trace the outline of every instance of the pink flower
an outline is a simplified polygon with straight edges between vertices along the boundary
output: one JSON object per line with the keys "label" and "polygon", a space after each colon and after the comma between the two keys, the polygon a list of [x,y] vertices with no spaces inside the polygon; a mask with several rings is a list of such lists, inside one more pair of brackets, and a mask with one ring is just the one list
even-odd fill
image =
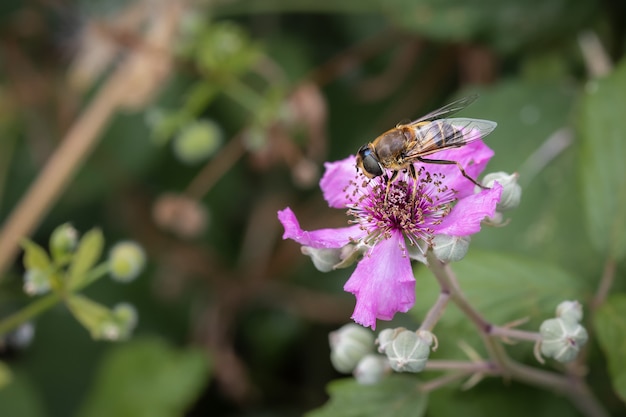
{"label": "pink flower", "polygon": [[[474,192],[475,185],[464,177],[456,165],[415,164],[418,175],[417,182],[407,173],[400,173],[389,187],[381,177],[370,180],[355,169],[355,157],[351,156],[343,160],[325,164],[326,171],[320,183],[325,198],[331,207],[347,209],[353,225],[345,228],[304,231],[290,208],[279,211],[277,216],[285,228],[284,239],[290,238],[302,245],[314,248],[341,248],[351,243],[363,245],[367,248],[344,288],[356,296],[356,305],[352,318],[358,323],[375,329],[377,319],[390,320],[398,312],[407,312],[415,303],[415,285],[407,245],[430,244],[434,235],[466,236],[479,232],[483,218],[493,216],[503,188],[497,182],[492,188]],[[458,161],[468,174],[476,179],[494,153],[480,139],[462,147],[438,152],[435,158]]]}

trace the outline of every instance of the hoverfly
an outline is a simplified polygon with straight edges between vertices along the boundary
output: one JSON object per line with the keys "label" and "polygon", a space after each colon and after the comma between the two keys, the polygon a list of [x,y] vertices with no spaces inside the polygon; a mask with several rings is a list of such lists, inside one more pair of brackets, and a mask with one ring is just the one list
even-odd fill
{"label": "hoverfly", "polygon": [[[479,95],[471,95],[455,101],[416,120],[407,124],[400,124],[377,137],[373,142],[363,145],[358,151],[356,158],[357,167],[370,179],[381,176],[389,183],[401,172],[408,169],[412,178],[417,179],[414,162],[438,164],[456,164],[463,176],[481,188],[485,188],[466,173],[463,167],[457,161],[441,159],[430,159],[424,157],[443,150],[460,147],[489,134],[495,129],[497,123],[492,121],[468,118],[444,118],[465,108],[476,99]],[[387,174],[387,170],[393,171],[390,178]]]}

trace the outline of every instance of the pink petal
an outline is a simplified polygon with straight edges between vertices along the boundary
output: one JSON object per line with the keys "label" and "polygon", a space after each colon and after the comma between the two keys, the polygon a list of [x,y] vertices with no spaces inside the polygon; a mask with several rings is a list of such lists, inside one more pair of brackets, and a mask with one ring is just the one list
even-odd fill
{"label": "pink petal", "polygon": [[345,208],[351,201],[348,200],[346,189],[349,185],[351,180],[357,179],[356,157],[351,155],[349,157],[339,161],[325,163],[325,172],[320,182],[320,187],[326,200],[330,207],[339,208]]}
{"label": "pink petal", "polygon": [[[482,172],[494,153],[482,140],[477,140],[464,146],[442,151],[428,156],[429,159],[443,160],[447,160],[459,162],[469,176],[476,179]],[[422,164],[430,173],[440,173],[445,175],[445,183],[451,188],[457,191],[457,197],[460,198],[473,194],[475,185],[469,180],[463,176],[456,164],[445,165],[429,164]]]}
{"label": "pink petal", "polygon": [[502,191],[502,186],[496,182],[492,188],[483,190],[479,193],[471,195],[458,201],[451,213],[446,216],[441,224],[434,227],[436,234],[444,234],[454,236],[465,236],[477,233],[480,229],[481,221],[486,217],[491,217],[495,214],[496,206],[500,199]]}
{"label": "pink petal", "polygon": [[358,264],[350,279],[345,283],[344,290],[353,293],[357,299],[355,308],[352,318],[358,323],[375,329],[376,319],[391,320],[396,312],[406,312],[414,305],[415,297],[415,283],[409,258],[404,245],[404,238],[400,232],[394,231],[390,238],[379,241],[364,257]]}
{"label": "pink petal", "polygon": [[354,240],[358,240],[365,235],[358,225],[344,228],[328,229],[321,229],[313,231],[305,231],[301,229],[298,221],[295,215],[291,209],[288,207],[278,212],[278,218],[285,230],[283,235],[283,239],[291,239],[302,245],[317,248],[340,248]]}

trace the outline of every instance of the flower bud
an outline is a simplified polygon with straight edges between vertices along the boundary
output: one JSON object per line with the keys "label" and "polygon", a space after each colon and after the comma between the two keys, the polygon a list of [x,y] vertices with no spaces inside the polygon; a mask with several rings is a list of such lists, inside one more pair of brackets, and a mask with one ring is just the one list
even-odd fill
{"label": "flower bud", "polygon": [[433,251],[436,257],[441,261],[445,263],[458,261],[464,258],[468,251],[471,240],[471,236],[459,236],[435,235],[433,241]]}
{"label": "flower bud", "polygon": [[520,185],[516,182],[519,176],[517,173],[509,174],[503,172],[488,173],[483,179],[482,182],[486,187],[491,188],[496,180],[503,188],[500,200],[496,207],[497,211],[507,211],[516,208],[520,203],[522,191]]}
{"label": "flower bud", "polygon": [[384,353],[389,343],[391,343],[398,333],[407,329],[402,328],[394,329],[389,328],[381,331],[375,341],[378,346],[377,352]]}
{"label": "flower bud", "polygon": [[64,256],[69,254],[74,251],[78,241],[78,233],[74,227],[69,223],[64,223],[56,228],[51,235],[49,244],[51,252],[55,260],[58,260]]}
{"label": "flower bud", "polygon": [[129,282],[135,279],[142,271],[145,265],[146,261],[145,253],[140,245],[134,242],[128,241],[118,243],[110,250],[109,257],[110,272],[113,279],[122,282]]}
{"label": "flower bud", "polygon": [[559,362],[563,363],[571,361],[576,358],[581,348],[586,342],[588,338],[588,334],[584,327],[575,321],[562,318],[556,318],[544,321],[540,327],[541,343],[541,353],[546,357],[553,358]]}
{"label": "flower bud", "polygon": [[24,280],[23,289],[25,293],[31,296],[39,295],[44,294],[50,291],[51,285],[51,279],[50,275],[39,269],[27,269],[24,275]]}
{"label": "flower bud", "polygon": [[212,120],[205,119],[192,122],[184,127],[180,133],[174,139],[172,144],[174,152],[178,159],[184,163],[191,165],[204,161],[214,154],[219,148],[223,140],[223,135],[220,127]]}
{"label": "flower bud", "polygon": [[404,330],[397,335],[392,342],[388,344],[385,352],[390,362],[391,368],[398,372],[419,372],[424,369],[430,353],[430,347],[433,342],[433,337],[432,333],[425,331],[412,332],[408,330]]}
{"label": "flower bud", "polygon": [[368,354],[359,361],[353,373],[355,378],[359,384],[366,385],[374,385],[382,380],[388,368],[388,362],[386,358],[382,356],[374,354]]}
{"label": "flower bud", "polygon": [[348,324],[329,334],[329,341],[331,349],[331,362],[336,370],[343,373],[349,373],[353,371],[361,359],[374,350],[374,336],[370,331],[356,324]]}
{"label": "flower bud", "polygon": [[580,322],[583,317],[583,312],[582,305],[578,301],[575,300],[571,301],[565,301],[561,303],[557,306],[556,313],[556,317],[576,322]]}

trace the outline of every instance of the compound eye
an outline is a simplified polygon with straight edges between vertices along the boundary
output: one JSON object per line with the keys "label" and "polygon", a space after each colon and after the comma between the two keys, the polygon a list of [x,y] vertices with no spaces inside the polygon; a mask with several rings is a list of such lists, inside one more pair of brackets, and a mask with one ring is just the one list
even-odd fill
{"label": "compound eye", "polygon": [[371,178],[383,175],[383,172],[378,160],[377,159],[370,149],[361,149],[359,153],[362,159],[363,170],[365,175]]}

